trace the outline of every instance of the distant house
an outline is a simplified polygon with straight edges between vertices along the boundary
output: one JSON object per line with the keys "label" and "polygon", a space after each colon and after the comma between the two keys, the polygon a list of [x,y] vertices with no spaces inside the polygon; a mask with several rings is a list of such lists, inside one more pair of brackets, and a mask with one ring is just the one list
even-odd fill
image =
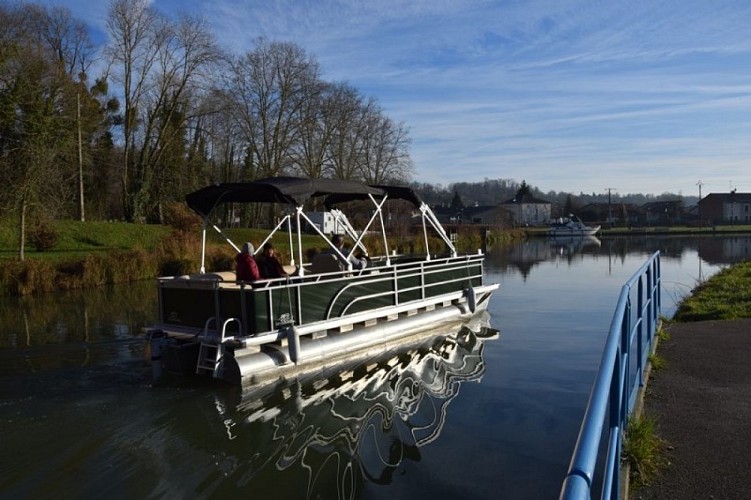
{"label": "distant house", "polygon": [[504,208],[499,205],[493,205],[489,206],[477,206],[467,207],[463,209],[461,215],[463,223],[499,226],[504,225],[508,220],[508,214]]}
{"label": "distant house", "polygon": [[644,210],[636,205],[628,203],[591,203],[581,207],[576,213],[584,222],[599,223],[605,223],[609,221],[614,225],[624,226],[637,225],[644,222]]}
{"label": "distant house", "polygon": [[545,200],[539,199],[527,194],[518,194],[515,197],[500,204],[509,214],[511,225],[518,226],[529,225],[531,226],[544,224],[550,221],[551,217],[551,203]]}
{"label": "distant house", "polygon": [[699,202],[699,216],[701,221],[713,224],[724,223],[751,223],[751,193],[737,193],[735,190],[729,193],[712,193],[703,198]]}
{"label": "distant house", "polygon": [[649,225],[674,225],[683,222],[683,200],[674,200],[672,201],[649,202],[640,207],[644,210],[646,223]]}
{"label": "distant house", "polygon": [[444,225],[465,224],[478,224],[500,226],[508,222],[509,216],[501,205],[490,205],[488,206],[473,206],[461,208],[454,208],[437,206],[432,209],[439,222]]}
{"label": "distant house", "polygon": [[442,206],[435,206],[431,209],[438,220],[442,225],[451,224],[457,224],[461,223],[461,215],[462,209],[455,208]]}

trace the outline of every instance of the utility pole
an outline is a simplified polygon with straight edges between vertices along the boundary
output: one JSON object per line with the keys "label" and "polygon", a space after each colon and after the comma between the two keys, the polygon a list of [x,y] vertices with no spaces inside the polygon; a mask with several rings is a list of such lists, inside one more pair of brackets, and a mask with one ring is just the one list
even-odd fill
{"label": "utility pole", "polygon": [[606,188],[608,191],[608,223],[612,228],[612,218],[611,197],[611,190],[616,188],[611,188],[610,187]]}
{"label": "utility pole", "polygon": [[700,179],[696,184],[698,186],[699,190],[699,202],[697,203],[698,211],[698,215],[701,227],[703,224],[701,216],[701,203],[702,195],[701,191],[703,183]]}

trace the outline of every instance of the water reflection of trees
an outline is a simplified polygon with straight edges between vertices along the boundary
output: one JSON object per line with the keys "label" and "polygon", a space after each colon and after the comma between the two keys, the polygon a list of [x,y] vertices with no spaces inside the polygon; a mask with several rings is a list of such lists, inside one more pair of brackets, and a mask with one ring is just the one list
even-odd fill
{"label": "water reflection of trees", "polygon": [[357,365],[341,367],[303,379],[257,390],[234,393],[232,397],[217,397],[215,404],[226,433],[224,446],[225,462],[229,467],[224,478],[213,477],[212,494],[229,494],[239,489],[263,496],[270,495],[280,498],[296,497],[317,498],[357,498],[364,482],[388,485],[397,471],[407,461],[420,461],[420,449],[438,438],[446,420],[448,406],[456,398],[463,382],[480,380],[485,370],[482,353],[484,340],[497,337],[497,331],[484,327],[478,333],[467,328],[445,335],[434,336],[420,345]]}
{"label": "water reflection of trees", "polygon": [[507,247],[495,248],[488,254],[487,264],[502,271],[513,268],[526,277],[530,274],[533,268],[543,262],[554,260],[569,261],[584,255],[605,256],[622,259],[629,255],[642,254],[646,257],[659,250],[663,259],[673,259],[682,260],[687,252],[696,252],[702,260],[710,264],[730,264],[751,258],[751,235],[715,236],[689,236],[645,235],[626,237],[607,237],[600,240],[588,237],[564,239],[534,238]]}
{"label": "water reflection of trees", "polygon": [[515,269],[525,278],[530,274],[533,268],[543,262],[554,260],[561,260],[570,262],[578,255],[584,254],[591,248],[599,248],[601,241],[593,236],[580,236],[576,237],[546,238],[531,238],[518,243],[493,249],[487,254],[486,265],[502,270]]}
{"label": "water reflection of trees", "polygon": [[[0,350],[4,350],[8,358],[25,358],[25,368],[34,370],[70,364],[89,364],[118,354],[114,352],[125,348],[142,357],[143,349],[140,337],[144,326],[154,321],[156,317],[156,291],[152,281],[141,283],[108,287],[92,290],[58,293],[19,297],[3,297],[0,301]],[[118,346],[118,342],[129,342],[128,347]],[[92,345],[99,348],[92,350]]]}

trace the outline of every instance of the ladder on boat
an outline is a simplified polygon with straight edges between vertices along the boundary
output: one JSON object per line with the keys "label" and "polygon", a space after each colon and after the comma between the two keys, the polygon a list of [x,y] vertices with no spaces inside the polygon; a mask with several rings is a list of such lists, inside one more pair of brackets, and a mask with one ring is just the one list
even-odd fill
{"label": "ladder on boat", "polygon": [[217,376],[217,369],[222,359],[223,353],[223,342],[231,337],[226,337],[228,323],[237,322],[239,332],[241,329],[241,323],[239,319],[235,318],[231,318],[224,321],[222,326],[220,339],[214,339],[208,334],[209,326],[214,320],[213,316],[205,323],[203,338],[212,340],[206,341],[201,341],[196,368],[196,375],[210,374],[215,377]]}
{"label": "ladder on boat", "polygon": [[196,374],[201,375],[210,373],[213,375],[215,372],[218,364],[221,359],[220,354],[220,345],[215,343],[201,342],[196,369]]}

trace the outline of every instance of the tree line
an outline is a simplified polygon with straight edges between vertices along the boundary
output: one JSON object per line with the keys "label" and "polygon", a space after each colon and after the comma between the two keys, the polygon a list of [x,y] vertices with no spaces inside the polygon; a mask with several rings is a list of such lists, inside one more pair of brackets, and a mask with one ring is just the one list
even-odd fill
{"label": "tree line", "polygon": [[492,206],[511,200],[521,192],[532,197],[550,202],[563,215],[570,213],[576,213],[578,209],[592,203],[632,204],[640,206],[650,202],[683,200],[684,206],[698,203],[698,197],[669,193],[663,193],[659,195],[643,194],[594,193],[588,194],[581,192],[577,195],[563,191],[544,191],[534,186],[528,185],[524,179],[520,182],[513,179],[486,179],[482,181],[452,183],[445,186],[412,181],[411,185],[429,205],[449,207]]}
{"label": "tree line", "polygon": [[[146,0],[112,0],[106,18],[107,41],[100,46],[95,45],[88,27],[64,8],[25,3],[0,3],[0,140],[0,210],[18,222],[21,259],[26,229],[56,218],[163,222],[168,205],[183,201],[186,193],[211,183],[248,181],[268,176],[291,175],[361,180],[371,184],[413,182],[409,129],[388,117],[375,97],[366,96],[349,83],[324,81],[316,59],[294,43],[257,38],[249,51],[237,55],[222,49],[204,19],[185,15],[170,18]],[[447,187],[415,182],[411,184],[431,205],[450,204],[457,193],[465,204],[493,205],[513,197],[522,184],[510,179],[487,180],[477,183],[456,183]],[[529,193],[562,205],[574,199],[582,203],[589,197],[552,192],[544,193],[532,187]],[[246,222],[259,215],[246,213]]]}
{"label": "tree line", "polygon": [[[388,117],[375,98],[366,96],[347,82],[325,82],[316,59],[296,44],[258,38],[248,52],[237,55],[223,50],[203,19],[182,14],[172,19],[151,6],[149,0],[113,0],[106,16],[107,43],[96,47],[87,26],[64,8],[40,6],[32,3],[0,4],[0,155],[0,205],[5,213],[17,214],[22,240],[25,223],[62,217],[161,222],[167,205],[183,200],[186,193],[210,183],[247,181],[273,175],[297,175],[362,180],[369,183],[408,182],[412,175],[408,127]],[[101,74],[91,75],[96,67]]]}

